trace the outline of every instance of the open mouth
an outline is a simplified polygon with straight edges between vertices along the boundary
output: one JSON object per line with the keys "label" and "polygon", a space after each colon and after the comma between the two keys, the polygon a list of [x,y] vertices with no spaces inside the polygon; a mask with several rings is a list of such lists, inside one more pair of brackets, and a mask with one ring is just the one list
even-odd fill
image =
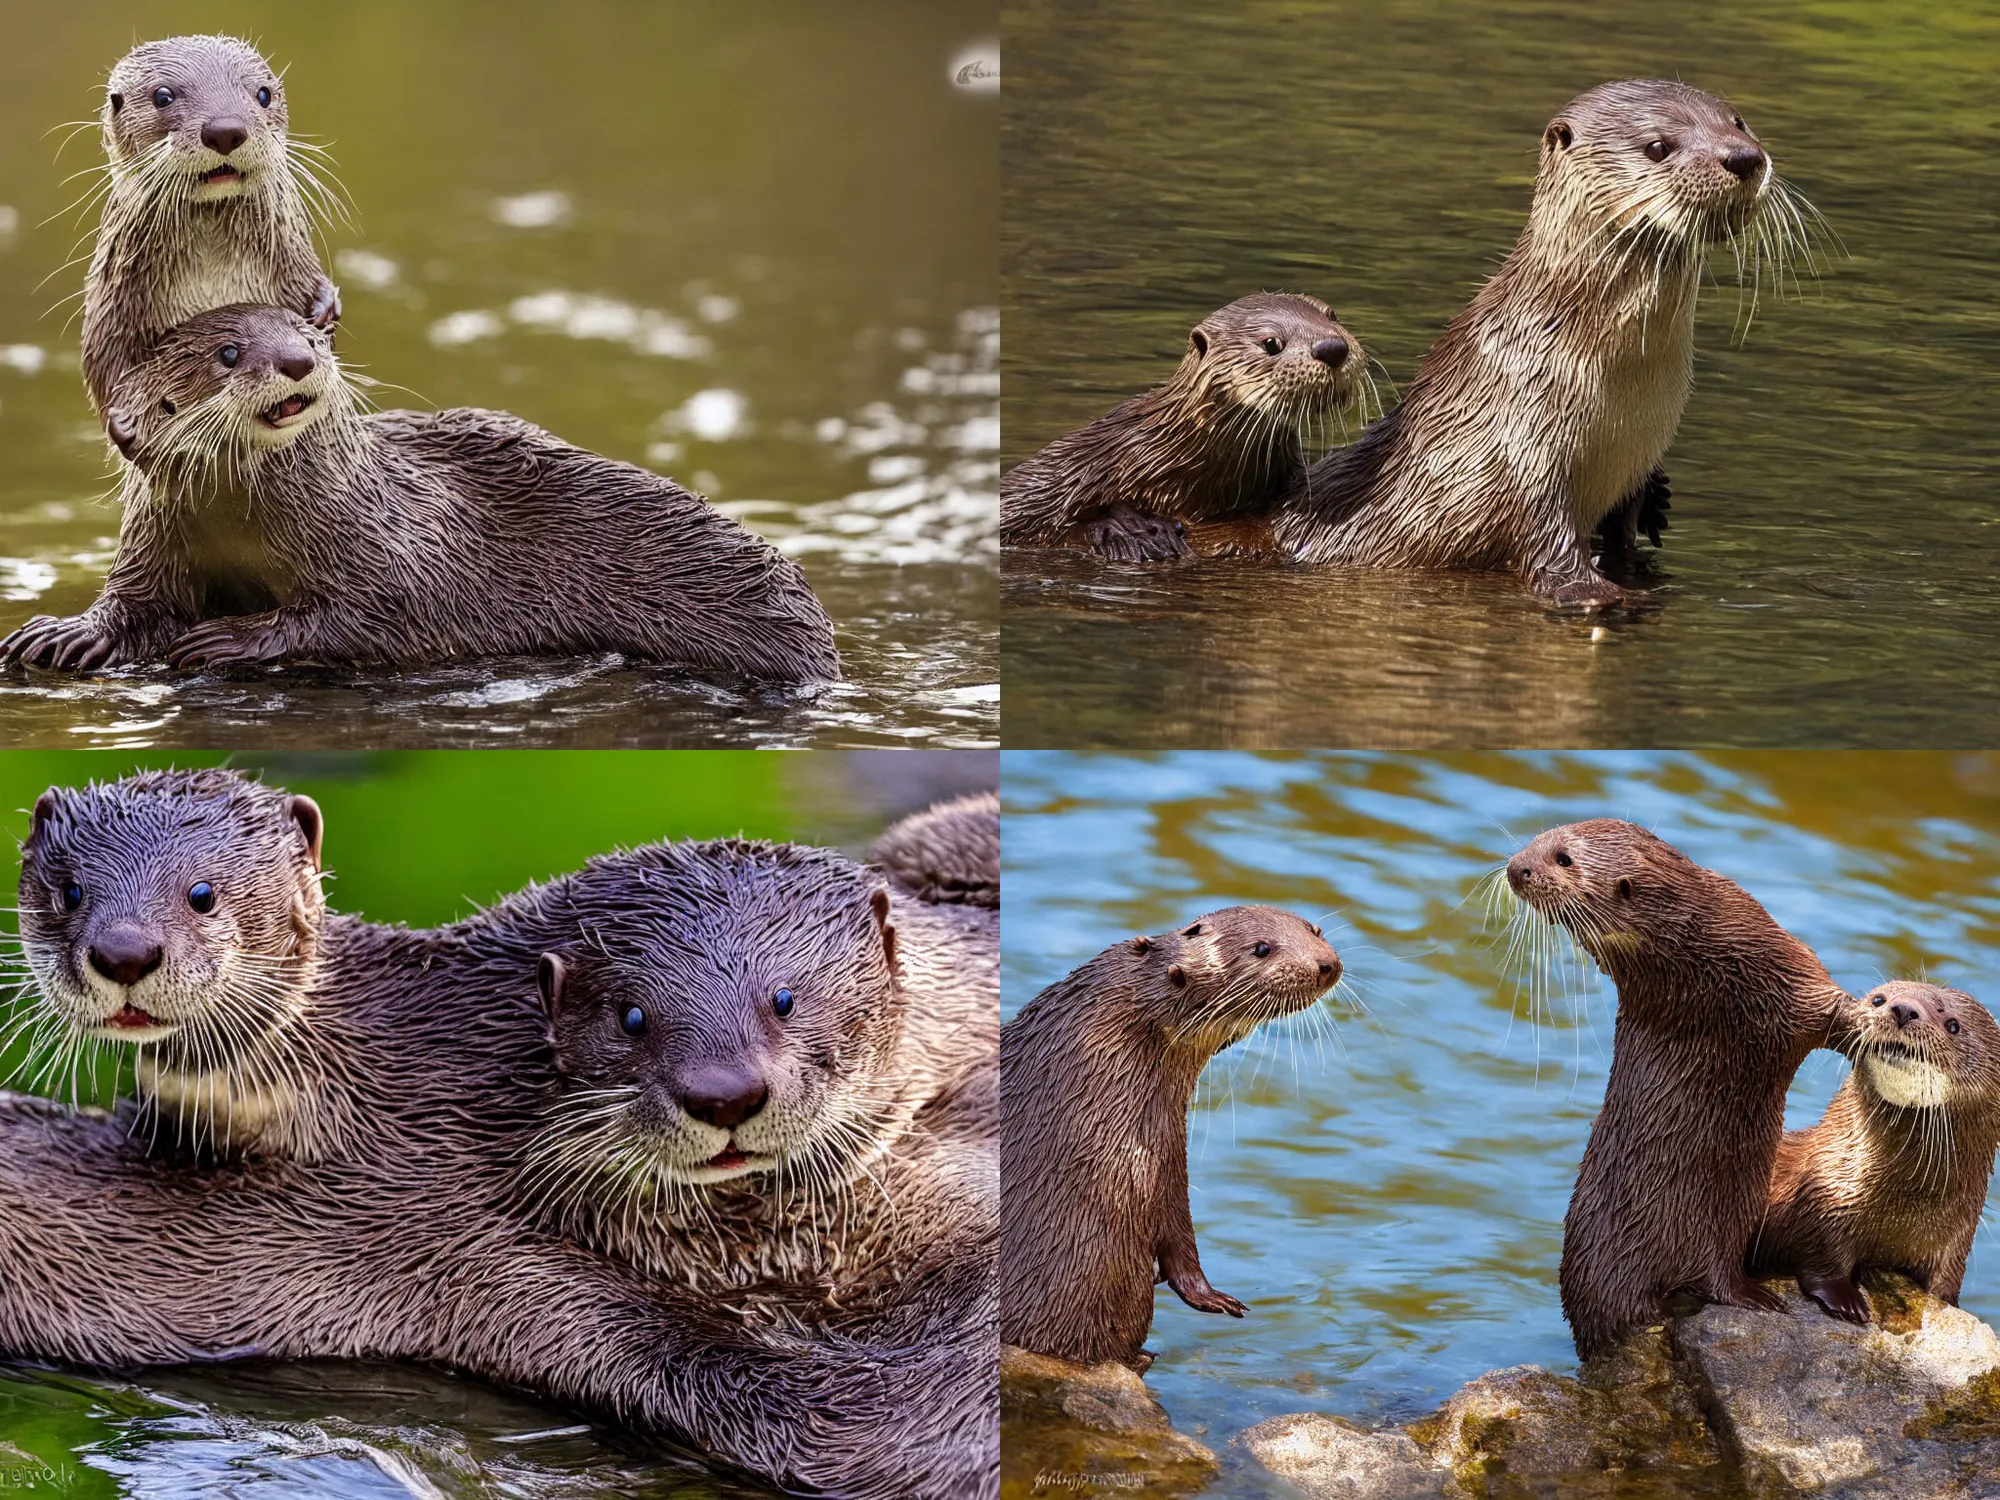
{"label": "open mouth", "polygon": [[732,1169],[745,1165],[749,1159],[745,1153],[732,1147],[726,1149],[704,1163],[703,1167],[717,1169]]}
{"label": "open mouth", "polygon": [[110,1032],[137,1032],[171,1030],[175,1024],[162,1020],[128,1002],[121,1009],[97,1023],[99,1030]]}
{"label": "open mouth", "polygon": [[243,179],[243,174],[235,167],[226,163],[199,175],[198,182],[203,186],[234,183],[240,183]]}
{"label": "open mouth", "polygon": [[272,429],[281,428],[300,416],[313,403],[314,397],[302,392],[295,392],[259,413],[259,420]]}

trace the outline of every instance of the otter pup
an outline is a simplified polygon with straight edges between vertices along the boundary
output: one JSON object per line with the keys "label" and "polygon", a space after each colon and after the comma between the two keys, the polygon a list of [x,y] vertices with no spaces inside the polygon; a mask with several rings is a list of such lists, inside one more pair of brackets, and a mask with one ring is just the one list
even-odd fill
{"label": "otter pup", "polygon": [[1867,996],[1851,1049],[1854,1065],[1816,1126],[1784,1134],[1778,1149],[1765,1218],[1751,1245],[1748,1268],[1753,1276],[1795,1275],[1802,1290],[1833,1315],[1857,1323],[1869,1322],[1868,1300],[1856,1281],[1861,1269],[1891,1269],[1909,1274],[1939,1299],[1955,1306],[2000,1141],[2000,1028],[1983,1005],[1961,992],[1916,981],[1884,983]]}
{"label": "otter pup", "polygon": [[120,380],[106,428],[147,482],[129,487],[118,552],[100,598],[80,617],[33,619],[0,644],[0,656],[74,671],[160,657],[181,668],[282,661],[419,663],[506,652],[619,652],[681,666],[788,683],[839,678],[832,626],[795,563],[693,494],[652,472],[586,453],[509,414],[480,410],[363,413],[324,332],[276,307],[242,305],[202,312],[163,337],[154,356]]}
{"label": "otter pup", "polygon": [[318,150],[290,139],[284,82],[253,46],[227,36],[182,36],[136,46],[112,70],[100,116],[108,160],[105,202],[84,293],[82,364],[93,407],[103,412],[121,375],[145,357],[166,330],[220,303],[276,303],[328,328],[339,318],[339,298],[314,252],[310,198],[324,207],[331,201],[302,154]]}
{"label": "otter pup", "polygon": [[1122,403],[1084,428],[1060,438],[1010,471],[1002,480],[1002,540],[1009,545],[1086,544],[1105,557],[1126,560],[1155,560],[1189,555],[1182,522],[1220,519],[1265,510],[1304,470],[1303,437],[1317,436],[1354,401],[1366,378],[1363,350],[1322,301],[1306,296],[1260,292],[1213,312],[1192,330],[1183,360],[1166,384]]}
{"label": "otter pup", "polygon": [[[825,852],[729,841],[644,848],[605,858],[454,925],[420,933],[328,916],[321,935],[310,1015],[323,1088],[360,1127],[326,1159],[249,1157],[216,1164],[157,1154],[131,1138],[141,1105],[58,1118],[43,1101],[0,1100],[0,1348],[13,1356],[120,1366],[250,1351],[276,1358],[379,1357],[430,1360],[663,1432],[792,1492],[862,1497],[991,1495],[998,1475],[990,1318],[979,1332],[979,1259],[941,1227],[935,1259],[917,1250],[931,1209],[977,1201],[967,1181],[943,1180],[909,1218],[909,1279],[872,1325],[814,1330],[752,1323],[718,1299],[548,1234],[519,1188],[561,1081],[551,1067],[536,976],[541,955],[618,954],[617,984],[649,997],[728,995],[738,951],[710,951],[700,939],[742,941],[746,953],[811,959],[815,916],[873,925],[873,877]],[[801,1071],[842,1080],[818,1094],[834,1117],[790,1116],[818,1134],[778,1145],[833,1157],[904,1079],[859,1076],[859,1059],[838,1049],[830,1064],[815,1051]],[[993,955],[981,937],[954,951],[941,926],[936,950],[915,939],[901,970],[911,1007],[976,1008],[969,990],[992,983]],[[180,837],[173,820],[126,820],[131,848],[106,837],[88,878],[115,890],[174,867],[163,846]],[[966,929],[995,919],[972,908],[932,906],[888,924],[913,935],[929,917]],[[727,911],[737,916],[701,930],[665,924],[659,915]],[[927,1066],[934,1054],[916,1046],[897,1050],[897,1065]],[[197,828],[213,810],[191,792],[186,812]],[[221,902],[262,898],[219,881]],[[745,1253],[777,1261],[780,1247],[754,1244]],[[946,1310],[974,1310],[949,1334]],[[969,992],[945,997],[941,975]],[[937,1038],[940,1052],[974,1043]]]}
{"label": "otter pup", "polygon": [[1669,1297],[1680,1292],[1736,1306],[1777,1307],[1782,1303],[1745,1274],[1744,1258],[1761,1217],[1781,1134],[1786,1091],[1802,1059],[1816,1047],[1838,1047],[1852,1026],[1852,1000],[1833,983],[1811,949],[1780,927],[1748,893],[1636,824],[1596,818],[1544,831],[1507,862],[1507,883],[1532,911],[1564,928],[1617,986],[1619,995],[1610,1076],[1566,1215],[1559,1280],[1563,1307],[1581,1357],[1588,1359],[1665,1314]]}
{"label": "otter pup", "polygon": [[1305,562],[1517,572],[1554,602],[1598,609],[1617,601],[1623,592],[1592,565],[1592,532],[1608,519],[1606,550],[1630,553],[1642,528],[1656,534],[1667,493],[1658,466],[1675,432],[1692,384],[1693,314],[1708,248],[1727,242],[1754,276],[1765,260],[1790,253],[1802,242],[1800,213],[1757,138],[1727,102],[1678,82],[1639,80],[1605,84],[1573,99],[1546,127],[1528,224],[1505,262],[1428,353],[1402,404],[1295,482],[1277,506],[1274,524],[1279,551]]}
{"label": "otter pup", "polygon": [[1004,1342],[1081,1364],[1116,1360],[1143,1372],[1156,1283],[1163,1281],[1197,1310],[1242,1317],[1245,1305],[1210,1286],[1200,1265],[1188,1197],[1185,1118],[1196,1080],[1209,1059],[1268,1021],[1307,1008],[1339,979],[1342,965],[1317,928],[1291,913],[1257,905],[1211,912],[1176,932],[1133,938],[1108,949],[1036,996],[1002,1030],[1002,1176],[1001,1335]]}

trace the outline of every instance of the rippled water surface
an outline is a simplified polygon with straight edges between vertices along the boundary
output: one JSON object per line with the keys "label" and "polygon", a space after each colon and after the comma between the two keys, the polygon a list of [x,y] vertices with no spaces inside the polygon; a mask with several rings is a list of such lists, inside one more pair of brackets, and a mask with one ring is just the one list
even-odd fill
{"label": "rippled water surface", "polygon": [[[1412,1419],[1487,1370],[1522,1363],[1575,1370],[1555,1288],[1563,1212],[1607,1073],[1614,991],[1594,974],[1569,976],[1562,1003],[1536,1027],[1470,892],[1539,828],[1596,814],[1637,820],[1746,887],[1854,992],[1887,977],[1926,973],[1996,1005],[1991,976],[2000,966],[2000,761],[1990,756],[1715,754],[1263,758],[1220,754],[1127,758],[1008,753],[1004,1014],[1121,936],[1160,931],[1226,903],[1267,902],[1324,922],[1366,1015],[1336,1001],[1337,1041],[1297,1017],[1212,1062],[1190,1121],[1191,1200],[1203,1265],[1211,1283],[1251,1304],[1243,1322],[1193,1312],[1162,1288],[1149,1344],[1160,1356],[1146,1378],[1176,1421],[1225,1457],[1217,1494],[1265,1495],[1226,1444],[1244,1426],[1280,1413],[1323,1410],[1368,1422]],[[1787,1107],[1793,1128],[1814,1122],[1846,1070],[1837,1055],[1819,1051],[1803,1067]],[[2000,1247],[1982,1230],[1965,1284],[1963,1304],[1989,1321],[2000,1317]]]}
{"label": "rippled water surface", "polygon": [[[610,457],[649,465],[699,490],[799,560],[836,624],[849,681],[810,695],[757,697],[614,661],[502,661],[413,673],[272,672],[233,678],[130,671],[81,682],[37,671],[0,678],[0,739],[41,744],[992,743],[999,723],[994,525],[998,446],[995,98],[951,84],[952,64],[997,30],[992,7],[976,3],[856,5],[404,4],[367,0],[334,12],[258,12],[251,33],[286,76],[294,133],[329,146],[356,211],[327,235],[328,270],[343,290],[342,356],[384,383],[383,404],[501,406]],[[80,385],[70,313],[83,268],[63,268],[80,225],[62,210],[85,184],[62,180],[101,159],[94,131],[47,133],[96,109],[105,73],[134,39],[247,22],[226,12],[130,4],[5,4],[0,25],[9,40],[0,122],[0,631],[37,612],[74,613],[94,599],[117,534],[110,478]]]}
{"label": "rippled water surface", "polygon": [[1666,464],[1675,490],[1662,579],[1646,613],[1603,628],[1552,616],[1504,579],[1383,577],[1209,563],[1146,569],[1033,553],[1010,565],[1004,596],[1009,743],[1027,745],[1866,745],[1991,742],[2000,731],[2000,540],[1994,531],[2000,324],[1992,298],[2000,198],[1990,103],[2000,29],[1977,7],[1884,8],[1768,1],[1604,10],[1447,0],[1391,7],[1267,0],[1220,9],[1113,0],[1086,8],[1029,0],[1009,8],[1002,150],[1006,465],[1166,376],[1204,313],[1260,287],[1322,295],[1398,383],[1503,256],[1526,218],[1541,127],[1576,92],[1618,76],[1674,76],[1729,96],[1840,237],[1802,297],[1764,302],[1746,331],[1732,281],[1708,292],[1698,316],[1695,391]]}

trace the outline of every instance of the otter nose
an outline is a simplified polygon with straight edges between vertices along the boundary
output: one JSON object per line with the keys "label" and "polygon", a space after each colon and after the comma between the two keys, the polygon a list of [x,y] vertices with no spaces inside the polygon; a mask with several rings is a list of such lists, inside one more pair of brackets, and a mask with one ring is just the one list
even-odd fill
{"label": "otter nose", "polygon": [[1743,145],[1734,148],[1724,155],[1723,164],[1731,173],[1746,183],[1763,170],[1766,158],[1762,150],[1754,145]]}
{"label": "otter nose", "polygon": [[1890,1010],[1899,1029],[1908,1026],[1917,1020],[1920,1012],[1914,1007],[1905,1003],[1899,1002],[1891,1005]]}
{"label": "otter nose", "polygon": [[1338,336],[1329,336],[1314,343],[1311,351],[1314,358],[1332,369],[1337,369],[1345,362],[1350,351],[1350,346],[1346,340]]}
{"label": "otter nose", "polygon": [[203,126],[201,133],[202,144],[226,157],[243,144],[249,133],[244,123],[237,119],[227,117],[208,121]]}
{"label": "otter nose", "polygon": [[1336,955],[1320,960],[1318,964],[1318,974],[1320,979],[1325,982],[1330,983],[1337,981],[1341,973],[1341,965]]}
{"label": "otter nose", "polygon": [[1506,875],[1510,887],[1516,894],[1520,894],[1529,880],[1530,872],[1530,863],[1527,850],[1522,850],[1511,857],[1507,864]]}
{"label": "otter nose", "polygon": [[277,370],[289,379],[296,381],[302,380],[313,371],[316,365],[316,359],[310,350],[302,346],[295,346],[282,353],[275,363]]}
{"label": "otter nose", "polygon": [[89,948],[88,957],[91,965],[99,974],[117,984],[127,986],[134,985],[158,967],[163,955],[162,946],[145,932],[130,924],[118,924],[106,930]]}
{"label": "otter nose", "polygon": [[734,1129],[756,1114],[768,1100],[768,1088],[762,1079],[728,1066],[709,1065],[693,1071],[683,1079],[679,1091],[679,1105],[688,1116],[718,1128]]}

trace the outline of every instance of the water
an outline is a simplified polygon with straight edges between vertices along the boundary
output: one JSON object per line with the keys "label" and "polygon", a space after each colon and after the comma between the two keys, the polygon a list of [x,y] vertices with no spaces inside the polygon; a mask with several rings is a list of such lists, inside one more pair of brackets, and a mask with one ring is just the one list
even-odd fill
{"label": "water", "polygon": [[[652,466],[697,489],[798,559],[836,624],[849,681],[813,694],[746,695],[618,661],[499,661],[408,673],[283,671],[222,678],[133,669],[82,682],[37,671],[0,677],[0,739],[21,745],[992,744],[998,735],[996,519],[998,420],[995,100],[947,80],[953,59],[996,29],[990,5],[883,5],[837,13],[809,5],[444,3],[414,8],[376,0],[328,15],[257,16],[253,34],[286,75],[295,132],[329,146],[357,212],[328,235],[326,264],[343,291],[342,357],[395,387],[375,393],[387,404],[501,406],[607,456]],[[82,267],[62,268],[79,226],[62,211],[83,185],[62,180],[101,159],[93,132],[45,134],[94,110],[106,71],[132,42],[193,23],[131,3],[47,7],[3,1],[0,22],[23,66],[0,102],[0,596],[0,631],[36,613],[76,613],[95,597],[117,533],[110,478],[80,384],[68,295],[81,289]]]}
{"label": "water", "polygon": [[[1487,1370],[1527,1362],[1570,1373],[1576,1364],[1555,1290],[1563,1213],[1608,1070],[1614,991],[1594,974],[1575,978],[1559,1011],[1533,1026],[1470,891],[1536,830],[1590,815],[1621,816],[1650,826],[1696,859],[1740,881],[1854,993],[1886,978],[1923,973],[1997,1004],[1989,979],[2000,959],[2000,758],[1922,754],[1464,754],[1446,757],[1181,755],[1140,758],[1009,752],[1005,774],[1007,889],[1003,1015],[1121,936],[1163,930],[1220,905],[1260,901],[1323,921],[1367,1015],[1338,1007],[1338,1042],[1321,1042],[1301,1019],[1258,1035],[1209,1066],[1190,1121],[1191,1204],[1208,1280],[1251,1305],[1244,1322],[1195,1313],[1162,1288],[1157,1298],[1148,1382],[1178,1424],[1224,1456],[1217,1494],[1267,1495],[1226,1444],[1242,1428],[1271,1415],[1314,1409],[1372,1422],[1411,1420]],[[1836,1054],[1814,1053],[1787,1102],[1792,1128],[1815,1122],[1846,1069]],[[1962,1299],[1981,1318],[2000,1319],[2000,1249],[1981,1231]]]}
{"label": "water", "polygon": [[1745,332],[1730,282],[1709,291],[1698,314],[1695,390],[1666,463],[1675,490],[1663,582],[1644,617],[1605,626],[1553,616],[1508,580],[1302,571],[1214,563],[1146,569],[1036,552],[1011,564],[1003,591],[1009,743],[1121,746],[1853,745],[1989,742],[2000,729],[2000,677],[1990,647],[2000,620],[1989,401],[2000,359],[1989,266],[2000,180],[1986,122],[2000,34],[1970,11],[1752,2],[1578,12],[1553,5],[1306,6],[1269,0],[1219,10],[1115,0],[1085,8],[1030,0],[1009,10],[1002,225],[1006,465],[1166,376],[1204,313],[1259,287],[1321,294],[1398,383],[1513,243],[1527,212],[1541,128],[1571,95],[1618,76],[1675,76],[1729,96],[1770,146],[1780,171],[1828,216],[1844,245],[1800,298],[1764,303]]}

